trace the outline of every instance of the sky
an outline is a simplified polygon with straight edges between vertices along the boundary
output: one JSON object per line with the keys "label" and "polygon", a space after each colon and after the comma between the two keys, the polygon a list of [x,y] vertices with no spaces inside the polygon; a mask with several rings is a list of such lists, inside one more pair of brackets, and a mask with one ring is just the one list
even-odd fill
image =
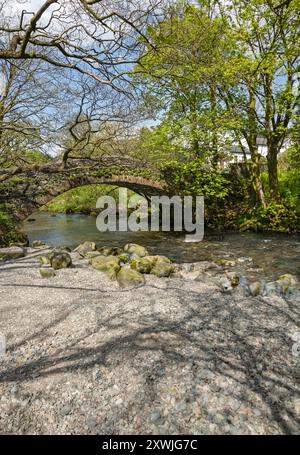
{"label": "sky", "polygon": [[[45,0],[6,0],[7,4],[4,11],[11,15],[16,19],[18,24],[21,18],[22,10],[25,10],[29,12],[37,12],[40,8],[45,2]],[[49,8],[49,10],[44,13],[43,18],[44,19],[50,18],[50,11],[58,7],[55,4]],[[23,24],[27,25],[32,16],[26,15]]]}

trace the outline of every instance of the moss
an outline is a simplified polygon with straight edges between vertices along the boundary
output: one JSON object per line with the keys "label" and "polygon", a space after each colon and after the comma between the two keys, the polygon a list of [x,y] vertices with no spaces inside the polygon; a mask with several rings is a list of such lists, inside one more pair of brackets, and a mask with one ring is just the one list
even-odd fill
{"label": "moss", "polygon": [[20,243],[18,242],[26,243],[27,241],[26,237],[20,232],[16,229],[16,225],[12,217],[7,211],[2,203],[0,206],[0,246],[8,246],[14,243]]}

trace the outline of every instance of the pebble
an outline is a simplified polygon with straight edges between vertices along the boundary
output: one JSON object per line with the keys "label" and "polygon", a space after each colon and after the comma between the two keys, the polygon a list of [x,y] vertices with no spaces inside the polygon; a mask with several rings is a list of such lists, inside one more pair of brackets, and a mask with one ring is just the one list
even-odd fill
{"label": "pebble", "polygon": [[69,404],[65,404],[67,405],[62,406],[59,411],[59,414],[62,416],[66,416],[70,414],[72,410],[71,406]]}
{"label": "pebble", "polygon": [[163,417],[160,412],[156,411],[152,413],[151,412],[150,419],[150,420],[152,423],[159,424],[163,423],[164,420]]}
{"label": "pebble", "polygon": [[90,417],[86,420],[86,424],[89,429],[91,429],[95,428],[97,424],[97,420],[95,418],[91,417]]}

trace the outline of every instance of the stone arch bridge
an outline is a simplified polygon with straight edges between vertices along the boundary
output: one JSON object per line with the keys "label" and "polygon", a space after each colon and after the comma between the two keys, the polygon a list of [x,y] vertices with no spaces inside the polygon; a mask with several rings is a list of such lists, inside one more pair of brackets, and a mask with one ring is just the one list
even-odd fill
{"label": "stone arch bridge", "polygon": [[147,197],[154,195],[167,194],[171,193],[166,182],[161,175],[159,170],[150,167],[141,162],[134,160],[126,161],[126,165],[116,162],[116,159],[106,159],[105,161],[79,160],[70,160],[65,168],[62,169],[60,163],[52,163],[48,165],[38,166],[22,171],[0,185],[0,204],[5,207],[6,211],[11,214],[13,220],[17,223],[23,220],[34,211],[46,204],[52,199],[71,189],[82,186],[92,184],[99,184],[114,185],[127,188],[132,190]]}

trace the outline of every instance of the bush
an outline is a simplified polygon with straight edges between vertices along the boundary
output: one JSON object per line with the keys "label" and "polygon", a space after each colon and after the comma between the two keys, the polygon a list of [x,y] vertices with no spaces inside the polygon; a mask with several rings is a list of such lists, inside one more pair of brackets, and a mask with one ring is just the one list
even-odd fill
{"label": "bush", "polygon": [[238,223],[240,230],[245,231],[245,230],[264,231],[272,231],[290,233],[300,232],[300,211],[295,205],[284,203],[270,203],[266,208],[260,207],[254,209],[248,213],[245,217],[240,219]]}
{"label": "bush", "polygon": [[54,199],[43,208],[43,209],[51,212],[64,213],[89,213],[96,210],[96,205],[97,199],[101,196],[109,194],[117,199],[118,193],[114,186],[100,185],[87,185],[70,190],[59,196]]}
{"label": "bush", "polygon": [[8,246],[13,243],[22,242],[26,241],[25,236],[22,234],[16,231],[14,222],[13,221],[10,215],[6,212],[4,207],[0,204],[0,246]]}

